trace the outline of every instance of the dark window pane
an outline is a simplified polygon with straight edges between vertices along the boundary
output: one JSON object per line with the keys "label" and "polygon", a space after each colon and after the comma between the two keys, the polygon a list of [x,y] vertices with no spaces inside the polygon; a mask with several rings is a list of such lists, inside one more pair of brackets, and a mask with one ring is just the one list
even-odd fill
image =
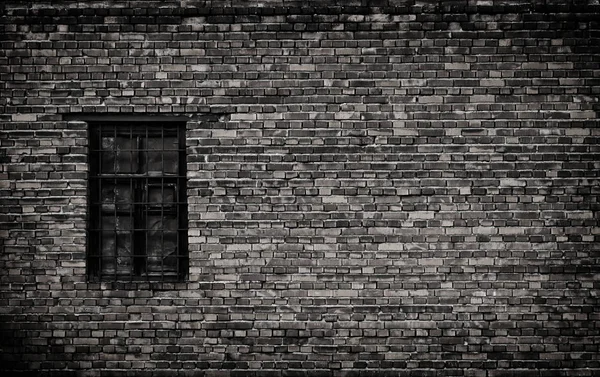
{"label": "dark window pane", "polygon": [[177,244],[178,240],[177,229],[178,223],[176,218],[163,217],[159,216],[148,216],[148,273],[156,273],[162,270],[175,272],[177,269]]}
{"label": "dark window pane", "polygon": [[179,146],[176,137],[168,137],[170,138],[165,138],[164,142],[165,150],[163,158],[164,160],[164,170],[165,175],[178,175],[179,169],[179,154],[178,150]]}
{"label": "dark window pane", "polygon": [[126,136],[117,136],[116,138],[111,136],[102,137],[101,155],[102,173],[134,173],[138,171],[138,160],[137,139]]}
{"label": "dark window pane", "polygon": [[147,228],[150,234],[159,233],[165,231],[177,231],[178,227],[177,220],[174,216],[169,216],[149,215],[147,218]]}
{"label": "dark window pane", "polygon": [[179,170],[178,156],[178,152],[165,152],[164,155],[164,174],[167,175],[177,175]]}
{"label": "dark window pane", "polygon": [[102,231],[101,235],[102,253],[102,274],[105,275],[126,275],[130,274],[131,269],[132,245],[132,234],[133,222],[131,217],[125,216],[117,216],[102,216]]}
{"label": "dark window pane", "polygon": [[113,211],[126,211],[128,212],[132,210],[131,205],[134,202],[132,192],[132,188],[129,183],[123,184],[104,183],[101,189],[101,196],[103,207],[102,205],[103,211],[110,210],[111,207]]}
{"label": "dark window pane", "polygon": [[138,170],[138,159],[137,140],[134,138],[132,139],[128,137],[117,137],[116,146],[116,173],[136,173]]}
{"label": "dark window pane", "polygon": [[178,147],[177,138],[173,137],[157,138],[154,137],[146,139],[146,164],[144,168],[150,176],[165,175],[176,175],[178,171]]}
{"label": "dark window pane", "polygon": [[114,137],[102,137],[101,150],[100,152],[101,156],[101,173],[115,173],[115,146]]}
{"label": "dark window pane", "polygon": [[159,204],[171,205],[175,203],[176,199],[175,195],[176,189],[174,185],[148,185],[148,203],[152,205],[161,205]]}

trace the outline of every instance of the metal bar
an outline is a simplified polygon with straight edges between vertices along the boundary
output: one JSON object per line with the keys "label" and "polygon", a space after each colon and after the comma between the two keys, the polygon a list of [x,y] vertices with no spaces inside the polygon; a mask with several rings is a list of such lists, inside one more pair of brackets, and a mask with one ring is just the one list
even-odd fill
{"label": "metal bar", "polygon": [[[135,246],[132,251],[132,275],[139,276],[143,273],[144,268],[143,267],[144,263],[143,256],[145,252],[146,242],[146,229],[144,211],[145,211],[144,204],[144,189],[145,187],[144,180],[135,180],[134,191],[135,210],[134,223],[134,238]],[[136,135],[137,155],[137,169],[136,173],[141,173],[143,160],[142,151],[142,138]]]}
{"label": "metal bar", "polygon": [[[118,262],[119,244],[117,228],[118,228],[117,217],[116,212],[113,212],[114,226],[114,239],[113,250],[114,276],[114,280],[117,280],[118,272]],[[112,147],[113,151],[113,167],[112,172],[118,172],[118,159],[117,136],[117,127],[112,128],[114,138]],[[102,198],[99,199],[102,200]]]}
{"label": "metal bar", "polygon": [[[98,244],[102,250],[102,239],[99,233],[99,227],[97,223],[98,209],[98,203],[93,202],[95,198],[99,197],[98,193],[98,189],[99,182],[93,180],[90,183],[90,208],[89,220],[90,232],[90,243],[88,246],[89,261],[88,266],[88,273],[92,276],[99,277],[100,273],[100,253],[96,248]],[[90,176],[101,169],[101,151],[90,153]],[[98,132],[95,128],[90,126],[89,133],[90,137],[90,143],[93,149],[98,149],[97,143],[99,142]]]}
{"label": "metal bar", "polygon": [[[139,263],[144,264],[143,270],[146,274],[146,279],[148,279],[148,253],[147,249],[148,245],[148,202],[149,198],[148,185],[148,178],[143,179],[142,202],[143,209],[141,223],[143,225],[143,232],[144,242],[143,247],[139,251],[143,256]],[[139,172],[148,175],[150,158],[148,156],[149,151],[148,147],[149,143],[149,125],[146,124],[145,129],[145,139],[139,138],[138,147],[140,148],[139,159],[140,157],[139,166]],[[146,169],[141,169],[143,165]]]}
{"label": "metal bar", "polygon": [[186,152],[186,131],[185,127],[177,127],[178,153],[178,187],[176,208],[178,221],[177,226],[177,278],[181,280],[185,279],[185,273],[188,269],[188,259],[186,230],[187,228],[187,207],[186,174],[187,169]]}
{"label": "metal bar", "polygon": [[164,236],[165,223],[164,210],[164,184],[165,166],[164,162],[165,154],[165,143],[164,126],[161,130],[161,149],[160,153],[161,167],[161,191],[160,196],[161,204],[160,208],[161,214],[161,223],[162,227],[161,232],[161,246],[163,250],[162,254],[160,257],[160,264],[161,280],[164,280],[164,251],[165,247]]}
{"label": "metal bar", "polygon": [[[139,186],[138,188],[139,181],[134,181],[130,179],[132,191],[131,195],[133,200],[132,209],[133,214],[132,219],[132,225],[131,238],[132,242],[131,251],[131,266],[129,270],[130,278],[132,281],[135,274],[136,276],[137,262],[136,258],[137,252],[140,247],[138,240],[138,234],[137,232],[139,219],[138,218],[138,206],[137,208]],[[131,146],[132,144],[131,156],[129,173],[139,173],[139,151],[135,151],[136,147],[139,149],[139,144],[136,136],[136,142],[134,145],[133,124],[128,124]],[[137,168],[133,170],[133,160],[137,157]]]}

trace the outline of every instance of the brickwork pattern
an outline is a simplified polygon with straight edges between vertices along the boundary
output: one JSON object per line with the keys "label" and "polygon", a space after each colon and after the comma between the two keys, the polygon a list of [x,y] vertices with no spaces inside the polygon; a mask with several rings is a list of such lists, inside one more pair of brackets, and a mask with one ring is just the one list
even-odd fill
{"label": "brickwork pattern", "polygon": [[[216,1],[119,1],[2,2],[0,15],[0,369],[10,375],[103,376],[424,376],[539,377],[600,375],[600,104],[600,7],[596,1],[345,1]],[[189,276],[183,283],[91,283],[86,280],[88,141],[86,115],[143,117],[152,114],[187,116]]]}

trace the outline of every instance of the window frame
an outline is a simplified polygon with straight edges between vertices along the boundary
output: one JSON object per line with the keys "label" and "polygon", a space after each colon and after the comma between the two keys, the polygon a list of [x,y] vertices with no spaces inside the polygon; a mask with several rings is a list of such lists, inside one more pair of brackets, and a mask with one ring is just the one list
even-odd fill
{"label": "window frame", "polygon": [[[179,120],[149,119],[97,120],[87,122],[89,150],[88,205],[86,268],[87,277],[89,282],[151,282],[168,283],[183,282],[188,276],[189,269],[188,228],[186,122]],[[150,131],[160,130],[162,140],[173,132],[177,141],[176,147],[178,167],[175,177],[167,175],[163,172],[159,175],[151,175],[148,170],[140,173],[139,167],[137,173],[113,171],[107,174],[102,171],[101,156],[101,148],[103,128],[113,133],[128,132],[131,140],[136,140],[137,146],[132,148],[131,155],[137,152],[138,164],[141,160],[141,155],[152,151],[164,154],[166,149],[163,141],[161,149],[142,148],[140,139],[148,140]],[[131,246],[130,270],[128,275],[118,274],[118,245],[114,247],[114,260],[115,266],[113,274],[105,274],[102,269],[103,252],[100,240],[103,230],[102,221],[102,186],[103,182],[113,181],[110,185],[116,185],[119,180],[128,182],[132,194],[129,213],[133,227],[129,230]],[[175,249],[176,267],[174,275],[165,268],[164,261],[161,261],[159,274],[149,274],[148,235],[152,229],[147,225],[147,214],[159,210],[161,221],[165,220],[165,207],[169,206],[163,201],[156,205],[148,201],[151,185],[161,188],[161,195],[164,199],[165,187],[175,187],[172,204],[177,226],[175,233],[177,238]],[[115,199],[113,214],[115,220],[119,211],[116,199]],[[164,233],[162,229],[161,242],[165,242]],[[160,160],[164,171],[164,155]],[[115,239],[118,232],[115,227]],[[140,190],[140,184],[145,186]]]}

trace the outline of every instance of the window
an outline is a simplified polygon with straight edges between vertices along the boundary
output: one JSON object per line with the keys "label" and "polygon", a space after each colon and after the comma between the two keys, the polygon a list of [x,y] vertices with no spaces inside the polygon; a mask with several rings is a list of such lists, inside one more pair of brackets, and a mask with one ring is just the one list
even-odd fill
{"label": "window", "polygon": [[178,281],[185,277],[187,270],[187,230],[185,152],[185,123],[163,122],[95,122],[90,124],[90,212],[88,258],[88,272],[91,280],[118,281],[146,280],[151,281]]}

